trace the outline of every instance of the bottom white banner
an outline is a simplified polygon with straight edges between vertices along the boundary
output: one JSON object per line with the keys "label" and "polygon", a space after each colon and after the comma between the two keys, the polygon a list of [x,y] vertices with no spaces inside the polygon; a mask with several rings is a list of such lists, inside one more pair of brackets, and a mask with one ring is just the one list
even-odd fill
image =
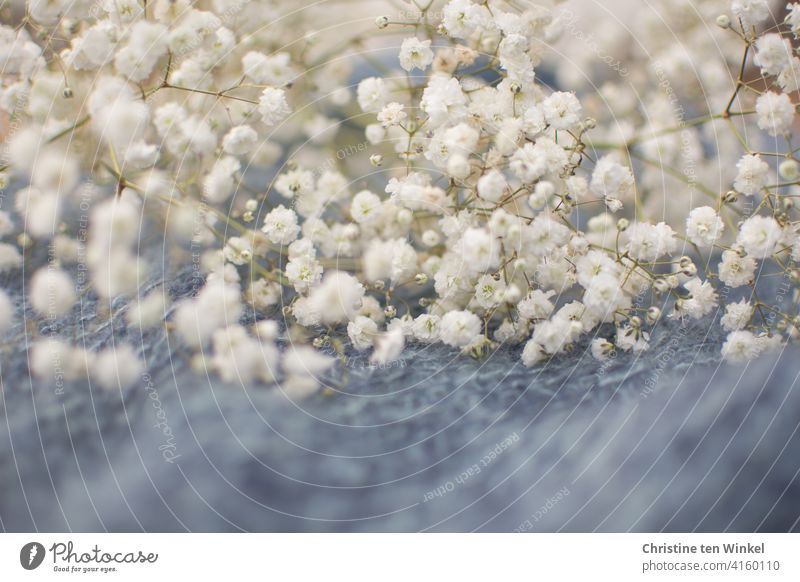
{"label": "bottom white banner", "polygon": [[307,580],[316,575],[327,581],[390,581],[429,580],[436,576],[459,580],[574,579],[627,580],[742,580],[759,581],[800,580],[800,537],[794,534],[255,534],[1,534],[0,539],[0,580],[103,579],[118,581],[150,579],[164,580],[171,576],[198,575],[211,580],[213,576]]}

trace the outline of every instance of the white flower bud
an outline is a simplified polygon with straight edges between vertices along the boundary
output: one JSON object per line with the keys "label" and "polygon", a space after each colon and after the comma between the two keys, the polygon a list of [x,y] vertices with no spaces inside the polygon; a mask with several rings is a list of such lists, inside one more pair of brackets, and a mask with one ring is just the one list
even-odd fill
{"label": "white flower bud", "polygon": [[503,294],[502,301],[510,303],[517,303],[521,299],[522,295],[521,291],[517,285],[512,284],[508,286]]}
{"label": "white flower bud", "polygon": [[547,197],[540,191],[534,191],[528,198],[528,203],[533,210],[540,210],[546,205],[547,201]]}
{"label": "white flower bud", "polygon": [[730,190],[725,193],[722,198],[724,203],[730,204],[735,202],[737,198],[738,194],[734,190]]}
{"label": "white flower bud", "polygon": [[667,292],[671,287],[668,281],[664,278],[659,278],[654,281],[653,286],[657,293],[662,293]]}
{"label": "white flower bud", "polygon": [[422,243],[428,247],[433,247],[437,245],[441,242],[441,238],[438,232],[434,230],[429,229],[424,232],[421,237]]}
{"label": "white flower bud", "polygon": [[413,221],[413,212],[408,209],[403,208],[397,212],[396,219],[398,223],[402,226],[406,227],[410,225]]}
{"label": "white flower bud", "polygon": [[784,179],[788,181],[796,181],[800,175],[800,167],[796,161],[792,159],[787,159],[782,162],[779,166],[779,170],[780,176]]}

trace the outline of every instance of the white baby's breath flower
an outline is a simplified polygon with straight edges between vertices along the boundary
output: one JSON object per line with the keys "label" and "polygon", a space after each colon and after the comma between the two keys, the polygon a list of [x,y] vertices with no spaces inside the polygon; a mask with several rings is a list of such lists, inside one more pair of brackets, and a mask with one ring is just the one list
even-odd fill
{"label": "white baby's breath flower", "polygon": [[771,11],[767,0],[732,0],[731,5],[731,9],[735,17],[741,20],[742,25],[747,29],[763,22],[770,16]]}
{"label": "white baby's breath flower", "polygon": [[730,287],[734,288],[742,286],[750,283],[754,280],[757,263],[755,259],[749,256],[740,256],[740,254],[732,250],[727,250],[722,253],[722,260],[719,266],[719,276],[721,281]]}
{"label": "white baby's breath flower", "polygon": [[134,304],[130,306],[126,314],[126,319],[129,324],[144,329],[153,327],[162,322],[165,316],[166,302],[163,290],[153,290]]}
{"label": "white baby's breath flower", "polygon": [[266,310],[280,301],[281,295],[281,286],[276,282],[269,281],[263,278],[259,278],[251,282],[248,288],[245,296],[247,303],[251,305],[253,309],[260,311]]}
{"label": "white baby's breath flower", "polygon": [[225,260],[235,265],[243,265],[249,263],[253,256],[253,252],[252,247],[249,241],[240,237],[230,237],[223,249],[223,256]]}
{"label": "white baby's breath flower", "polygon": [[371,77],[362,80],[359,84],[357,90],[357,97],[358,103],[362,110],[366,112],[378,112],[387,104],[390,95],[389,90],[383,79],[376,77]]}
{"label": "white baby's breath flower", "polygon": [[470,311],[463,310],[461,311],[452,311],[445,314],[441,319],[439,327],[439,332],[442,342],[449,346],[458,347],[463,347],[469,344],[479,336],[482,330],[482,324],[480,318]]}
{"label": "white baby's breath flower", "polygon": [[306,293],[321,280],[323,269],[322,265],[317,260],[312,257],[306,256],[299,256],[290,259],[286,267],[285,272],[288,279],[294,287],[295,290],[301,293]]}
{"label": "white baby's breath flower", "polygon": [[431,45],[431,40],[420,40],[415,37],[405,38],[402,43],[399,56],[401,67],[408,72],[415,68],[422,70],[426,69],[433,62],[433,52],[430,47]]}
{"label": "white baby's breath flower", "polygon": [[280,194],[286,198],[301,197],[314,191],[315,185],[314,174],[309,171],[301,169],[296,169],[282,174],[276,179],[274,187]]}
{"label": "white baby's breath flower", "polygon": [[744,330],[739,330],[729,333],[722,347],[721,352],[724,359],[733,363],[740,363],[755,359],[762,351],[762,346],[760,341],[752,332]]}
{"label": "white baby's breath flower", "polygon": [[791,47],[789,41],[783,38],[778,33],[769,33],[759,37],[755,44],[755,64],[759,66],[765,75],[777,75],[790,64],[790,60],[792,53]]}
{"label": "white baby's breath flower", "polygon": [[53,268],[43,267],[37,271],[31,279],[29,295],[31,306],[42,315],[50,317],[59,317],[65,315],[73,306],[77,298],[73,281],[65,271]]}
{"label": "white baby's breath flower", "polygon": [[207,199],[214,203],[222,202],[228,199],[235,189],[235,174],[241,170],[241,164],[235,157],[227,156],[218,160],[207,175],[204,181],[204,193]]}
{"label": "white baby's breath flower", "polygon": [[578,336],[583,330],[583,326],[581,322],[557,314],[551,319],[537,323],[534,327],[531,341],[535,342],[545,352],[550,355],[554,355],[559,353],[566,349]]}
{"label": "white baby's breath flower", "polygon": [[300,231],[297,216],[293,210],[285,208],[283,205],[279,205],[268,213],[264,220],[264,224],[262,230],[267,236],[272,243],[283,246],[288,245],[296,239]]}
{"label": "white baby's breath flower", "polygon": [[787,13],[784,21],[788,24],[791,29],[796,39],[800,33],[800,3],[795,2],[786,4]]}
{"label": "white baby's breath flower", "polygon": [[527,367],[531,367],[545,359],[547,356],[540,345],[531,339],[525,345],[521,357],[523,364]]}
{"label": "white baby's breath flower", "polygon": [[379,366],[384,366],[396,361],[400,356],[405,345],[405,335],[400,327],[395,327],[380,335],[375,340],[375,349],[370,358],[370,363]]}
{"label": "white baby's breath flower", "polygon": [[340,323],[347,320],[351,320],[354,314],[361,306],[365,291],[363,285],[352,275],[339,271],[331,271],[323,278],[321,284],[313,288],[309,295],[309,307],[313,313],[318,314],[321,322],[331,324]]}
{"label": "white baby's breath flower", "polygon": [[629,325],[618,326],[616,334],[615,345],[624,351],[638,353],[649,349],[649,334]]}
{"label": "white baby's breath flower", "polygon": [[623,310],[630,307],[630,298],[624,291],[618,277],[608,273],[601,273],[592,278],[591,282],[583,297],[583,302],[589,312],[595,317],[603,321],[612,321],[617,310]]}
{"label": "white baby's breath flower", "polygon": [[432,76],[423,93],[420,105],[423,110],[429,117],[429,123],[433,129],[447,123],[459,122],[467,113],[466,103],[467,99],[462,90],[459,81],[455,78],[439,74]]}
{"label": "white baby's breath flower", "polygon": [[545,99],[542,103],[542,108],[546,122],[552,127],[556,129],[568,129],[575,125],[580,121],[581,106],[577,98],[573,93],[563,92],[554,92]]}
{"label": "white baby's breath flower", "polygon": [[319,389],[320,385],[321,375],[335,364],[335,359],[308,346],[292,344],[285,352],[281,362],[286,378],[279,386],[289,398],[296,399],[307,398]]}
{"label": "white baby's breath flower", "polygon": [[464,262],[463,268],[469,272],[484,272],[497,266],[499,262],[500,244],[487,230],[479,228],[469,228],[464,231],[463,238],[461,239],[462,255]]}
{"label": "white baby's breath flower", "polygon": [[719,241],[719,239],[724,229],[724,224],[722,220],[714,209],[708,206],[703,206],[694,209],[690,212],[686,222],[686,233],[688,238],[694,243],[702,247],[708,247]]}
{"label": "white baby's breath flower", "polygon": [[747,300],[743,299],[736,303],[731,303],[726,306],[725,314],[721,319],[721,326],[727,331],[734,331],[743,329],[747,326],[753,313],[753,306]]}
{"label": "white baby's breath flower", "polygon": [[280,52],[269,56],[256,51],[250,51],[243,56],[242,61],[242,67],[246,76],[256,84],[265,85],[281,86],[288,82],[293,76],[293,72],[290,63],[290,55],[285,52]]}
{"label": "white baby's breath flower", "polygon": [[593,357],[600,361],[605,361],[612,357],[615,352],[615,347],[613,343],[604,338],[596,338],[592,340],[591,346],[591,350]]}
{"label": "white baby's breath flower", "polygon": [[773,136],[788,134],[791,128],[795,112],[795,107],[792,103],[788,95],[784,93],[779,94],[772,91],[769,91],[759,96],[756,102],[756,112],[758,116],[758,126]]}
{"label": "white baby's breath flower", "polygon": [[91,379],[102,387],[108,390],[116,389],[121,390],[127,389],[140,379],[144,369],[143,364],[131,346],[126,344],[116,344],[97,353],[91,362],[90,373]]}
{"label": "white baby's breath flower", "polygon": [[[721,354],[729,361],[749,359],[799,334],[790,310],[769,311],[745,299],[735,303],[726,289],[753,285],[760,294],[759,267],[796,287],[800,247],[796,201],[799,166],[793,148],[800,61],[792,47],[800,32],[800,3],[789,3],[781,17],[766,0],[735,0],[689,17],[677,3],[661,2],[664,28],[633,9],[627,16],[631,30],[646,30],[658,60],[632,43],[623,60],[587,59],[585,42],[557,42],[575,24],[545,8],[472,0],[445,0],[434,10],[405,15],[400,22],[421,24],[396,45],[400,74],[368,73],[350,57],[378,41],[337,26],[340,13],[332,12],[334,36],[320,32],[315,10],[297,11],[281,0],[264,9],[234,0],[157,0],[147,7],[137,0],[102,0],[91,9],[79,2],[31,0],[23,12],[9,11],[0,29],[3,70],[0,109],[10,122],[0,190],[13,190],[13,208],[0,210],[0,271],[19,283],[25,296],[0,291],[0,333],[13,328],[19,301],[37,319],[67,317],[82,293],[122,307],[127,324],[151,335],[163,321],[197,369],[212,369],[224,382],[276,382],[292,398],[313,394],[335,359],[310,347],[340,346],[346,332],[355,350],[373,349],[371,365],[387,366],[401,357],[406,341],[446,344],[479,359],[501,344],[519,346],[523,365],[532,366],[587,343],[600,324],[615,324],[616,338],[590,341],[597,361],[647,349],[663,308],[673,318],[699,319],[725,309],[717,324],[729,333]],[[91,354],[64,341],[44,340],[30,350],[31,373],[42,380],[87,378],[111,390],[133,385],[145,370],[130,345]],[[194,263],[199,287],[170,309],[164,290],[145,291],[152,243],[162,228],[169,267]],[[728,66],[743,60],[770,81],[755,93],[747,75],[737,83]],[[686,55],[721,55],[704,61],[700,83]],[[553,71],[555,85],[571,91],[553,91],[541,71]],[[390,30],[396,20],[386,15],[373,30]],[[717,200],[698,206],[696,195],[718,194]],[[646,302],[674,300],[674,308]]]}
{"label": "white baby's breath flower", "polygon": [[363,351],[371,348],[378,333],[378,328],[376,322],[367,317],[361,316],[357,316],[354,320],[347,324],[347,332],[353,346],[356,350]]}
{"label": "white baby's breath flower", "polygon": [[415,319],[412,328],[412,333],[416,339],[427,343],[439,340],[440,330],[440,317],[430,314],[422,314]]}
{"label": "white baby's breath flower", "polygon": [[477,189],[480,197],[490,202],[498,202],[507,191],[508,185],[504,176],[501,172],[494,169],[486,173],[478,180]]}
{"label": "white baby's breath flower", "polygon": [[737,243],[741,245],[749,255],[755,258],[763,259],[769,256],[775,251],[780,240],[783,234],[781,227],[774,218],[760,215],[756,215],[749,218],[742,223],[737,239]]}
{"label": "white baby's breath flower", "polygon": [[395,102],[391,102],[380,111],[377,116],[378,121],[385,127],[390,127],[402,124],[407,119],[407,115],[402,104]]}
{"label": "white baby's breath flower", "polygon": [[631,256],[639,260],[647,262],[656,261],[660,256],[672,254],[678,246],[673,229],[662,221],[655,225],[645,222],[635,222],[625,233],[628,241],[626,247]]}
{"label": "white baby's breath flower", "polygon": [[615,277],[620,274],[619,264],[611,257],[607,254],[603,252],[595,250],[590,250],[575,262],[577,278],[578,283],[586,289],[590,287],[595,277],[602,274],[610,275]]}
{"label": "white baby's breath flower", "polygon": [[247,125],[240,125],[230,129],[223,139],[223,148],[226,153],[233,155],[242,155],[248,153],[253,150],[258,140],[258,134],[253,128]]}
{"label": "white baby's breath flower", "polygon": [[0,210],[0,238],[7,236],[14,231],[14,222],[11,218],[8,213],[3,210]]}
{"label": "white baby's breath flower", "polygon": [[7,272],[19,268],[22,263],[22,258],[20,253],[15,246],[5,243],[0,243],[0,273]]}
{"label": "white baby's breath flower", "polygon": [[684,286],[689,293],[688,297],[680,302],[679,309],[676,305],[676,313],[680,316],[687,316],[693,319],[698,319],[712,312],[718,306],[718,296],[713,287],[708,281],[701,281],[697,276],[684,283]]}
{"label": "white baby's breath flower", "polygon": [[353,197],[350,211],[354,221],[358,223],[362,223],[371,222],[377,220],[382,215],[381,200],[375,194],[367,190],[362,190]]}
{"label": "white baby's breath flower", "polygon": [[521,301],[517,305],[519,316],[525,320],[534,321],[544,319],[550,316],[553,311],[554,306],[550,299],[556,293],[552,291],[545,292],[538,289],[534,289]]}
{"label": "white baby's breath flower", "polygon": [[240,325],[231,325],[216,331],[213,336],[213,357],[211,364],[224,382],[233,382],[250,383],[256,380],[270,383],[274,381],[277,369],[278,351],[270,338],[274,331],[261,325],[258,339],[249,335],[244,327]]}
{"label": "white baby's breath flower", "polygon": [[216,330],[225,326],[230,322],[238,322],[242,312],[240,292],[238,285],[231,284],[223,279],[214,279],[208,281],[194,299],[185,299],[177,305],[173,319],[175,329],[179,337],[189,346],[193,348],[199,348],[211,340],[212,335]]}
{"label": "white baby's breath flower", "polygon": [[591,185],[592,191],[597,195],[606,199],[625,199],[634,187],[634,178],[629,168],[623,166],[612,157],[606,156],[599,159],[592,174]]}
{"label": "white baby's breath flower", "polygon": [[475,299],[479,306],[485,309],[490,309],[499,305],[502,300],[506,285],[502,280],[496,279],[491,275],[484,275],[479,278],[475,288]]}
{"label": "white baby's breath flower", "polygon": [[268,126],[274,126],[278,124],[291,114],[291,110],[287,102],[284,90],[270,87],[264,89],[259,99],[258,111],[264,124]]}

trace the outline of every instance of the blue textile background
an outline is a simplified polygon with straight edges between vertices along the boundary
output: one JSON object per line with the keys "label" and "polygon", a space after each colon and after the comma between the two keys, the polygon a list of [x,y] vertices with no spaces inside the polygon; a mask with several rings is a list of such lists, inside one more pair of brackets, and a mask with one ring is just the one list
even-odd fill
{"label": "blue textile background", "polygon": [[[800,359],[795,348],[740,368],[718,364],[720,337],[706,320],[683,327],[671,321],[654,334],[651,349],[640,356],[622,355],[602,366],[591,358],[584,344],[544,366],[530,370],[520,366],[518,351],[504,348],[480,362],[463,357],[442,346],[412,346],[395,366],[372,370],[358,355],[327,378],[334,389],[294,403],[275,387],[226,385],[190,370],[184,349],[161,330],[141,336],[123,324],[124,303],[115,304],[100,326],[83,325],[96,319],[90,297],[72,316],[54,326],[42,323],[27,332],[20,324],[4,345],[0,368],[0,527],[6,531],[54,530],[99,531],[474,531],[710,531],[797,530],[800,517],[800,440],[798,433],[800,398],[796,385]],[[83,383],[67,384],[62,391],[28,377],[25,345],[34,335],[51,334],[74,337],[91,348],[126,339],[141,349],[150,374],[123,394]],[[170,285],[175,298],[187,294],[191,281],[184,275]],[[19,302],[23,288],[17,274],[3,282]]]}

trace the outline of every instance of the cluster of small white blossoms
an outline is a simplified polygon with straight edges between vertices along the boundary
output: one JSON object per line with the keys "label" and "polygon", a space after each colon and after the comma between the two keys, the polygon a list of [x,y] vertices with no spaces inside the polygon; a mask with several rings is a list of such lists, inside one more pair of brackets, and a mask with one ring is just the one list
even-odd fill
{"label": "cluster of small white blossoms", "polygon": [[[800,245],[792,202],[800,177],[791,140],[800,67],[792,42],[800,33],[800,4],[788,4],[785,22],[774,22],[765,0],[705,2],[703,14],[720,26],[703,41],[725,49],[725,66],[715,72],[708,115],[686,121],[663,96],[663,78],[642,64],[637,81],[651,108],[645,116],[619,83],[607,82],[599,93],[609,110],[599,111],[597,96],[547,88],[536,71],[566,66],[547,48],[572,36],[555,0],[519,9],[504,1],[438,0],[378,20],[342,44],[342,28],[317,34],[319,9],[298,10],[294,2],[87,0],[28,0],[24,11],[0,27],[1,106],[7,115],[7,156],[0,175],[4,186],[19,182],[13,210],[0,210],[0,272],[19,273],[25,251],[48,245],[50,261],[25,284],[27,307],[42,318],[57,319],[73,313],[82,294],[92,292],[104,303],[126,296],[126,325],[144,330],[164,325],[199,370],[212,368],[224,381],[278,383],[293,394],[308,394],[349,346],[380,366],[395,361],[409,342],[443,343],[479,358],[502,344],[523,346],[521,361],[531,367],[588,340],[596,359],[648,349],[651,333],[664,319],[697,320],[719,314],[727,336],[721,355],[734,362],[752,358],[798,334],[797,297],[778,308],[757,298],[757,275],[768,263],[794,285],[800,283]],[[145,369],[133,347],[122,342],[97,353],[55,337],[42,337],[30,349],[31,372],[41,377],[90,378],[106,388],[133,384]],[[689,181],[707,200],[660,206],[669,188],[688,187],[674,176],[687,147],[702,159],[705,130],[718,122],[731,125],[714,161],[731,162],[726,185],[714,190]],[[196,294],[173,303],[162,286],[141,294],[149,266],[137,255],[152,232],[159,233],[177,265],[195,264],[204,276]],[[0,329],[13,328],[15,305],[0,290]],[[664,79],[682,69],[680,57],[663,58]],[[274,178],[256,184],[251,177],[256,168],[278,168]],[[756,133],[773,149],[753,150],[741,136]],[[666,1],[662,8],[679,19],[683,8]],[[739,300],[722,301],[736,288],[749,291]]]}

